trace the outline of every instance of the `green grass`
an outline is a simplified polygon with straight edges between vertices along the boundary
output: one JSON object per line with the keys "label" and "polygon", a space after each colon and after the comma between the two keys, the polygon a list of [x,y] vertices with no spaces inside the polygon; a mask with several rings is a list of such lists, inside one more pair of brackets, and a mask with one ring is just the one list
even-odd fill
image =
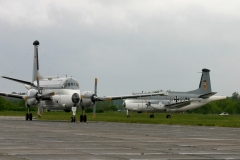
{"label": "green grass", "polygon": [[[172,119],[166,119],[166,113],[154,113],[155,117],[154,119],[150,119],[149,117],[150,113],[140,113],[142,114],[134,113],[130,113],[130,118],[126,118],[126,113],[122,112],[109,112],[107,113],[98,113],[95,119],[92,118],[92,114],[91,113],[87,113],[88,122],[89,121],[98,121],[115,122],[134,123],[157,124],[166,124],[183,125],[204,126],[208,126],[231,127],[240,127],[240,115],[235,115],[223,116],[208,114],[205,115],[201,114],[184,114],[172,113],[171,115]],[[70,121],[70,117],[72,116],[72,113],[58,112],[44,112],[42,117],[37,119],[44,120],[59,120]],[[0,116],[25,116],[25,112],[24,112],[2,111],[4,112],[0,112]],[[79,118],[80,112],[77,112],[77,121],[79,121]],[[37,117],[37,113],[33,113],[33,117]]]}

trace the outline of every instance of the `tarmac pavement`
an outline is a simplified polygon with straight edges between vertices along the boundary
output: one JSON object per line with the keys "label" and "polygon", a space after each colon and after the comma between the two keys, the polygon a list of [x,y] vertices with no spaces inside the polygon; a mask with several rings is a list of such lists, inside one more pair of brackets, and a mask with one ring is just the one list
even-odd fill
{"label": "tarmac pavement", "polygon": [[77,122],[73,123],[64,121],[41,121],[37,120],[29,121],[25,121],[23,117],[12,117],[0,116],[0,159],[15,160],[25,159],[36,160],[49,159],[53,160],[58,159],[67,159],[65,160],[78,159],[118,160],[135,159],[240,159],[240,128],[211,127],[193,126],[166,125],[146,124],[115,123],[107,122],[93,122],[83,123]]}

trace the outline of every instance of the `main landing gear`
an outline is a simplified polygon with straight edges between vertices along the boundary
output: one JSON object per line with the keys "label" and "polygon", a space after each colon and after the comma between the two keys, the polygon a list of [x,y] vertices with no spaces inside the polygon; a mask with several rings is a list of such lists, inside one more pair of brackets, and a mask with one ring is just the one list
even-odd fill
{"label": "main landing gear", "polygon": [[171,115],[169,114],[165,116],[167,117],[165,118],[171,118]]}
{"label": "main landing gear", "polygon": [[126,110],[127,118],[130,118],[130,115],[128,114],[128,110]]}
{"label": "main landing gear", "polygon": [[86,122],[87,121],[87,117],[88,116],[84,115],[84,108],[82,106],[82,114],[80,116],[80,122]]}
{"label": "main landing gear", "polygon": [[28,109],[28,111],[25,116],[26,121],[30,120],[31,122],[32,120],[32,113],[29,112],[29,107],[27,107]]}
{"label": "main landing gear", "polygon": [[[73,116],[71,118],[71,122],[76,122],[76,116],[75,118],[77,107],[75,106],[73,106],[72,109]],[[82,114],[80,116],[80,122],[86,122],[87,121],[87,117],[88,116],[84,115],[84,109],[82,106]]]}

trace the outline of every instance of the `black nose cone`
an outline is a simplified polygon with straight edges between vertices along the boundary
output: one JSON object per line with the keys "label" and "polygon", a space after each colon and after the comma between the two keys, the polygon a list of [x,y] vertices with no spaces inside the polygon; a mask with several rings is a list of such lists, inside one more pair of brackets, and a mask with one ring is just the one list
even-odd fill
{"label": "black nose cone", "polygon": [[74,93],[72,96],[72,102],[75,104],[77,104],[80,100],[79,94],[78,93]]}

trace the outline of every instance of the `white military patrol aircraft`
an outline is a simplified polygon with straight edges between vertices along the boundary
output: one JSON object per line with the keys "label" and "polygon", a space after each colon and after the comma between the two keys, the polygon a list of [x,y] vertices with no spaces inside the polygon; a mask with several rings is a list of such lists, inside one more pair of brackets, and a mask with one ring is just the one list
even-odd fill
{"label": "white military patrol aircraft", "polygon": [[32,120],[32,113],[29,112],[29,107],[38,105],[38,115],[41,116],[42,108],[49,110],[63,110],[66,112],[70,112],[72,109],[73,115],[71,118],[71,122],[75,122],[77,118],[75,118],[77,107],[80,106],[82,110],[82,114],[80,116],[80,122],[87,122],[87,117],[84,113],[84,109],[89,107],[93,107],[93,116],[95,119],[96,113],[96,101],[113,100],[131,98],[143,97],[150,96],[163,96],[168,94],[166,93],[158,93],[135,95],[114,96],[110,96],[98,97],[97,94],[97,79],[95,79],[95,87],[94,92],[90,91],[84,91],[80,96],[80,86],[78,82],[74,78],[70,77],[66,77],[60,78],[57,76],[44,76],[39,73],[38,52],[39,41],[33,41],[34,49],[33,72],[32,82],[30,82],[13,78],[2,76],[4,78],[15,81],[20,83],[25,84],[25,88],[28,90],[26,95],[10,94],[0,92],[0,96],[12,97],[13,98],[24,99],[28,111],[25,116],[26,120]]}
{"label": "white military patrol aircraft", "polygon": [[[123,105],[127,112],[127,117],[129,118],[130,117],[128,113],[128,111],[137,111],[138,113],[145,112],[151,112],[150,118],[154,118],[154,116],[153,112],[168,112],[166,113],[175,112],[182,112],[198,108],[212,101],[226,99],[226,96],[213,96],[218,92],[212,92],[211,87],[210,76],[209,74],[210,70],[208,69],[202,69],[202,75],[200,81],[199,88],[195,90],[187,92],[172,92],[168,91],[168,95],[163,97],[152,97],[136,98],[132,99],[128,98],[123,102]],[[167,114],[166,118],[171,118],[171,114]],[[132,94],[135,95],[141,95],[141,93],[137,93],[139,94]]]}

